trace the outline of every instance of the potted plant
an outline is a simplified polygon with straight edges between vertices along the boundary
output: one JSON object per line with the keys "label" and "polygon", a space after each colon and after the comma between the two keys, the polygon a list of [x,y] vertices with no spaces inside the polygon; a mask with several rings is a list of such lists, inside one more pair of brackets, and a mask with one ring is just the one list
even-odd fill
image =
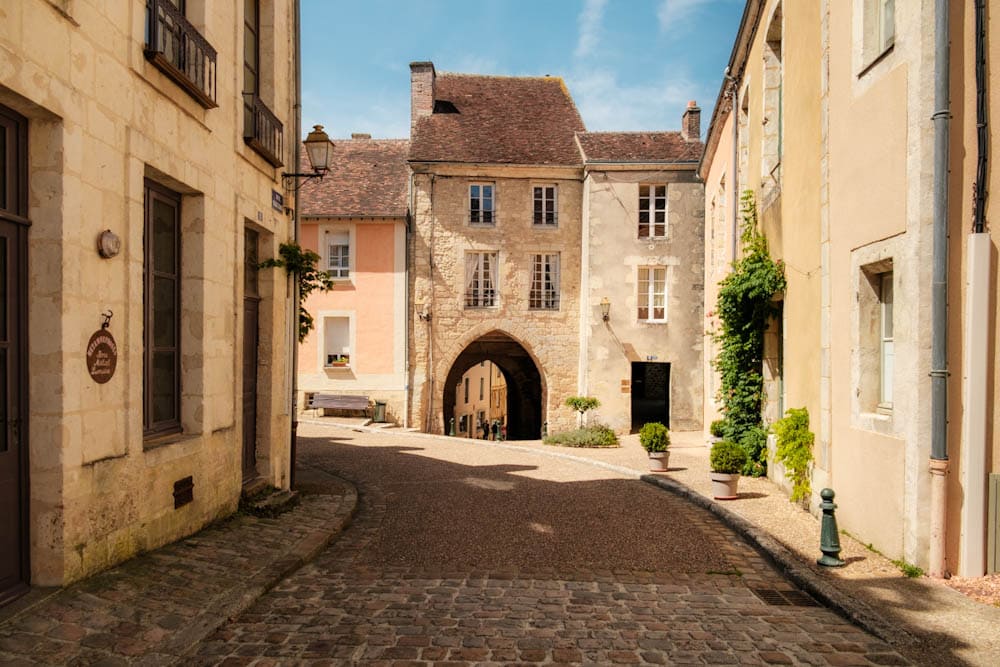
{"label": "potted plant", "polygon": [[709,429],[711,437],[710,443],[714,443],[724,438],[726,429],[726,424],[725,420],[719,419],[711,422]]}
{"label": "potted plant", "polygon": [[710,477],[712,484],[712,493],[714,498],[726,500],[738,498],[737,488],[741,471],[746,464],[748,459],[747,454],[741,446],[730,440],[721,440],[713,444],[710,454]]}
{"label": "potted plant", "polygon": [[643,425],[639,433],[640,443],[647,452],[650,460],[650,470],[654,472],[664,472],[668,470],[669,454],[668,448],[670,443],[669,430],[662,424],[658,422],[651,422]]}

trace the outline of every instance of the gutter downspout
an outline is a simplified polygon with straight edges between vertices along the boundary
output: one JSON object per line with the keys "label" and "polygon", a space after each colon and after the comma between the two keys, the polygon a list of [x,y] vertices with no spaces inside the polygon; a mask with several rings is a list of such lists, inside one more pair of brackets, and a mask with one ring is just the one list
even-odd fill
{"label": "gutter downspout", "polygon": [[[292,310],[290,318],[291,346],[290,416],[291,420],[289,459],[289,486],[294,489],[297,455],[297,409],[298,405],[297,398],[298,387],[297,378],[298,348],[298,318],[300,299],[297,276],[290,276],[292,283]],[[295,141],[293,151],[294,171],[298,171],[301,154],[301,29],[300,0],[294,0],[294,46],[293,53],[295,85],[295,95],[293,103],[293,121]],[[299,237],[299,192],[297,188],[293,193],[293,240],[297,245]]]}
{"label": "gutter downspout", "polygon": [[950,77],[949,26],[949,0],[935,0],[935,92],[933,121],[934,125],[933,183],[933,247],[931,377],[931,453],[930,460],[931,486],[929,563],[929,575],[936,577],[947,577],[945,549],[946,542],[947,476],[949,465],[947,435],[947,324],[948,254],[948,176],[950,116],[949,97]]}
{"label": "gutter downspout", "polygon": [[738,216],[739,187],[738,178],[738,164],[739,156],[738,152],[739,130],[738,126],[739,116],[739,94],[736,79],[729,74],[728,69],[725,75],[731,82],[732,111],[731,109],[732,133],[731,161],[732,165],[732,182],[730,202],[731,210],[731,261],[735,262],[737,258]]}
{"label": "gutter downspout", "polygon": [[985,0],[975,0],[975,71],[976,81],[977,163],[976,180],[973,188],[974,202],[972,233],[967,236],[963,376],[963,420],[960,480],[964,498],[961,513],[961,531],[958,574],[964,577],[978,577],[986,574],[987,491],[988,423],[989,418],[988,385],[990,372],[989,358],[991,248],[990,236],[985,230],[985,208],[988,160],[986,56],[985,49]]}

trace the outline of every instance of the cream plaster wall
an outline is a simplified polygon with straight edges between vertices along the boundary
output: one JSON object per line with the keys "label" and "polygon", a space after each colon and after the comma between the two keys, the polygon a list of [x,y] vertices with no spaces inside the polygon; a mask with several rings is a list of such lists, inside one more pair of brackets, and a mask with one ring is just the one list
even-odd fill
{"label": "cream plaster wall", "polygon": [[[405,365],[406,312],[405,305],[405,259],[406,223],[404,219],[310,218],[301,225],[300,238],[303,245],[321,255],[321,269],[328,265],[327,251],[321,241],[327,231],[348,231],[351,239],[350,280],[337,281],[331,292],[316,291],[310,296],[305,305],[314,318],[315,328],[299,346],[299,381],[300,405],[304,405],[304,393],[313,392],[367,395],[373,400],[386,401],[388,419],[403,422],[406,384]],[[351,321],[351,368],[323,368],[324,317],[348,317]]]}
{"label": "cream plaster wall", "polygon": [[[192,20],[218,50],[218,109],[205,110],[143,58],[145,11],[142,3],[72,1],[64,15],[42,0],[28,0],[0,6],[0,102],[29,117],[31,229],[29,233],[30,519],[32,581],[41,585],[65,584],[194,531],[236,508],[241,482],[241,439],[243,231],[247,223],[261,233],[261,257],[273,256],[290,231],[290,218],[271,209],[271,189],[280,189],[278,172],[242,143],[242,17],[231,3],[192,3]],[[142,436],[143,180],[147,177],[182,193],[182,436],[151,445]],[[288,485],[288,393],[286,279],[280,271],[262,271],[257,467],[271,485]],[[120,346],[117,372],[109,383],[97,386],[86,373],[84,346],[106,310],[114,311],[110,329]],[[291,81],[291,39],[274,39],[274,57],[263,65],[274,81]],[[290,86],[269,90],[271,107],[286,123],[286,147],[292,119]],[[109,228],[122,238],[122,253],[111,260],[98,258],[95,238]],[[269,21],[275,34],[290,35],[292,2],[275,1]],[[194,476],[194,503],[173,509],[173,482],[188,475]]]}
{"label": "cream plaster wall", "polygon": [[[542,377],[542,420],[548,422],[550,432],[574,425],[573,412],[563,405],[566,398],[577,393],[579,290],[582,185],[580,169],[564,168],[413,164],[413,230],[410,241],[410,282],[412,298],[410,316],[410,362],[411,410],[413,425],[431,432],[444,432],[442,400],[453,395],[454,387],[444,388],[445,379],[459,354],[479,337],[498,329],[523,345]],[[499,253],[499,304],[496,308],[464,309],[465,274],[464,261],[466,251],[495,251]],[[531,255],[537,253],[559,253],[561,278],[559,311],[528,310]],[[495,181],[497,222],[494,228],[472,227],[467,223],[470,181]],[[552,229],[532,226],[532,184],[558,184],[558,228]],[[432,315],[429,323],[417,316],[423,312]]]}
{"label": "cream plaster wall", "polygon": [[[629,432],[631,425],[631,392],[632,362],[670,363],[670,428],[680,430],[694,430],[702,427],[704,370],[702,360],[704,253],[704,187],[697,179],[693,168],[654,167],[644,169],[634,166],[626,170],[590,168],[587,178],[588,215],[584,242],[589,245],[586,272],[587,295],[583,316],[585,354],[582,393],[597,397],[602,403],[588,418],[607,424],[619,432]],[[667,322],[649,323],[637,321],[637,282],[639,266],[663,266],[667,268]],[[638,239],[639,183],[667,183],[667,235],[666,239]],[[600,302],[605,296],[611,303],[608,323],[602,320]]]}

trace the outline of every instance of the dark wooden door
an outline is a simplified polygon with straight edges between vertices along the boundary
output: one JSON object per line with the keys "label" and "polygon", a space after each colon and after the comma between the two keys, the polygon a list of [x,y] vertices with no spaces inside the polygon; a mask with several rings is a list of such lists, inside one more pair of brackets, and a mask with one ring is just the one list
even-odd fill
{"label": "dark wooden door", "polygon": [[27,172],[26,149],[26,120],[0,106],[0,605],[26,591],[29,579],[27,517],[27,364],[26,343],[27,321],[27,259],[26,180]]}
{"label": "dark wooden door", "polygon": [[256,462],[257,418],[257,383],[259,328],[259,308],[260,302],[257,275],[258,263],[257,254],[258,234],[250,229],[245,229],[245,275],[244,288],[243,377],[242,397],[243,427],[243,461],[242,466],[244,483],[257,477]]}
{"label": "dark wooden door", "polygon": [[643,362],[632,362],[631,392],[632,431],[637,432],[645,423],[658,422],[669,427],[670,363]]}

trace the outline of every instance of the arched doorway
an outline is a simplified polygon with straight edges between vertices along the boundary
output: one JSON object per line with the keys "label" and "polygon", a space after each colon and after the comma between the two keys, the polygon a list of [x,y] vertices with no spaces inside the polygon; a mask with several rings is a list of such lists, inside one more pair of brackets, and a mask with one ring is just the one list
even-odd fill
{"label": "arched doorway", "polygon": [[480,337],[468,345],[458,356],[453,363],[444,386],[442,402],[445,428],[447,433],[449,422],[454,417],[456,390],[465,372],[475,365],[489,360],[500,370],[506,383],[507,439],[512,440],[538,439],[541,435],[542,423],[543,390],[541,373],[527,350],[518,342],[503,332],[493,331]]}

